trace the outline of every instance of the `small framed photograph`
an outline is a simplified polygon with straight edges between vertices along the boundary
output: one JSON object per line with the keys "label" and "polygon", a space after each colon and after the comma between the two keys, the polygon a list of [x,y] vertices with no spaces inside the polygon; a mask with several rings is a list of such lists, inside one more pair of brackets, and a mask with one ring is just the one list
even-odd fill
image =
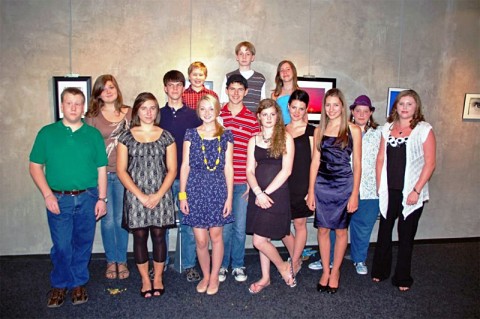
{"label": "small framed photograph", "polygon": [[80,89],[84,93],[85,97],[84,114],[88,108],[88,103],[91,93],[91,76],[68,77],[58,76],[53,76],[54,98],[54,103],[55,107],[54,112],[55,120],[57,121],[63,118],[63,113],[61,107],[61,94],[65,88],[70,87],[74,87]]}
{"label": "small framed photograph", "polygon": [[465,96],[463,115],[463,119],[466,120],[480,120],[480,93],[476,94],[471,93],[467,93]]}
{"label": "small framed photograph", "polygon": [[308,113],[308,121],[312,123],[319,123],[321,116],[323,101],[325,94],[328,90],[336,87],[336,78],[326,78],[304,77],[298,77],[298,84],[301,89],[306,91],[309,95],[310,100],[307,111]]}
{"label": "small framed photograph", "polygon": [[402,88],[388,88],[388,95],[386,111],[386,117],[388,117],[393,107],[394,102],[398,94],[402,91],[406,90],[408,89]]}

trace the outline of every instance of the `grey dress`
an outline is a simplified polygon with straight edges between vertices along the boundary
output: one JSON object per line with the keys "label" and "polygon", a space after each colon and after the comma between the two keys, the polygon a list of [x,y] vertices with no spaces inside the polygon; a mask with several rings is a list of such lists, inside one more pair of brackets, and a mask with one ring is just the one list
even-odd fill
{"label": "grey dress", "polygon": [[[127,171],[133,181],[142,192],[146,194],[151,194],[157,192],[161,186],[167,173],[166,162],[166,148],[170,145],[175,142],[173,137],[168,131],[164,130],[161,135],[156,141],[145,143],[138,142],[133,136],[129,129],[120,135],[118,140],[128,148],[128,164]],[[145,207],[134,194],[126,189],[124,199],[123,220],[122,225],[125,229],[130,230],[152,226],[159,227],[166,227],[175,225],[174,203],[171,189],[166,192],[155,208],[151,209]]]}

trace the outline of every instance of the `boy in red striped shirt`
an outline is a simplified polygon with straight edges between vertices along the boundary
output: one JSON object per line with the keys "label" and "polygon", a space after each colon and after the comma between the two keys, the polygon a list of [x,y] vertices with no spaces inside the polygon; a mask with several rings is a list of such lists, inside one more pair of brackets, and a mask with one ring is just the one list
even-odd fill
{"label": "boy in red striped shirt", "polygon": [[229,266],[231,261],[232,273],[236,281],[242,282],[247,279],[244,263],[246,232],[245,234],[246,220],[246,215],[248,199],[248,187],[246,176],[247,144],[250,138],[260,132],[260,128],[256,117],[254,113],[245,107],[243,103],[243,98],[248,94],[248,82],[241,74],[234,74],[229,77],[226,84],[226,92],[230,101],[222,108],[220,114],[225,128],[232,131],[234,138],[234,151],[233,151],[234,175],[233,214],[236,222],[225,225],[223,230],[224,248],[224,256],[219,274],[219,282],[225,281]]}

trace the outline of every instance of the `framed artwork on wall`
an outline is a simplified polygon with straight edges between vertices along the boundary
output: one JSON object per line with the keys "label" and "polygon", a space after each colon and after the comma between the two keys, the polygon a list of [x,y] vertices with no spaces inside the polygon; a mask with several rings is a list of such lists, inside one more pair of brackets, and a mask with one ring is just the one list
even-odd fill
{"label": "framed artwork on wall", "polygon": [[54,110],[55,122],[63,118],[63,113],[61,109],[61,94],[65,88],[70,87],[74,87],[79,89],[83,92],[85,96],[84,113],[86,113],[88,107],[88,103],[91,93],[91,77],[89,76],[68,77],[60,76],[53,76],[54,100]]}
{"label": "framed artwork on wall", "polygon": [[323,99],[327,91],[332,88],[336,87],[336,78],[326,78],[304,77],[298,77],[298,84],[301,89],[306,91],[309,95],[310,100],[309,105],[307,110],[308,114],[308,121],[312,123],[317,123],[320,121],[321,113],[323,105]]}
{"label": "framed artwork on wall", "polygon": [[463,113],[463,119],[466,120],[480,120],[480,93],[476,94],[471,93],[467,93],[465,96],[464,106]]}
{"label": "framed artwork on wall", "polygon": [[388,117],[393,107],[393,104],[398,94],[402,91],[406,90],[408,89],[402,88],[396,88],[390,87],[392,88],[388,88],[388,95],[386,111],[386,117]]}

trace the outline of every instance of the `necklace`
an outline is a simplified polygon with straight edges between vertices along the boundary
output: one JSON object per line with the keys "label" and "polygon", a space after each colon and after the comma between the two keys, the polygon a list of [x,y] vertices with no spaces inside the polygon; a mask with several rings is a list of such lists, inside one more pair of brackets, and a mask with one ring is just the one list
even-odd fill
{"label": "necklace", "polygon": [[201,149],[203,154],[204,160],[204,164],[205,164],[208,171],[212,172],[216,170],[220,162],[220,155],[222,150],[220,142],[220,136],[217,136],[218,144],[218,153],[217,158],[215,161],[215,166],[211,167],[208,165],[208,161],[206,157],[206,151],[204,143],[204,139],[202,135],[200,135],[201,141]]}
{"label": "necklace", "polygon": [[271,142],[272,137],[266,138],[265,137],[263,133],[262,132],[262,136],[263,142],[267,144]]}
{"label": "necklace", "polygon": [[410,125],[403,127],[400,126],[400,124],[396,125],[394,125],[393,128],[395,128],[400,136],[401,135],[402,135],[404,131],[408,129],[409,127],[410,129]]}

